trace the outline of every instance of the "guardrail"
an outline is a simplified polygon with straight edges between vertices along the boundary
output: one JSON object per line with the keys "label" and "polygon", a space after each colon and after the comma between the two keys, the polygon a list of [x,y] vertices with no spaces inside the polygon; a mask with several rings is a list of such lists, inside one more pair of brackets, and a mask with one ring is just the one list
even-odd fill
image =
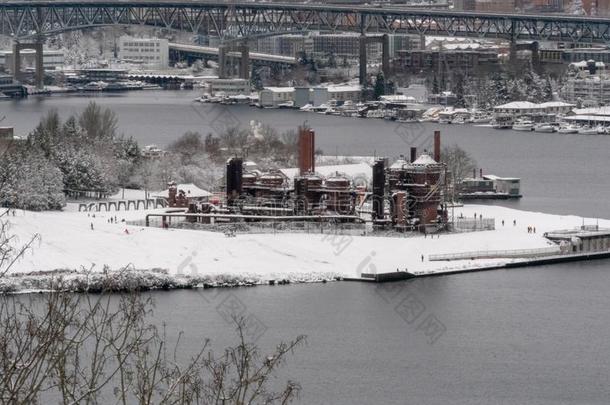
{"label": "guardrail", "polygon": [[542,257],[562,254],[560,246],[553,246],[553,247],[533,249],[509,250],[495,250],[441,254],[431,255],[428,257],[429,261],[440,261],[463,260],[485,259],[506,258],[519,258]]}

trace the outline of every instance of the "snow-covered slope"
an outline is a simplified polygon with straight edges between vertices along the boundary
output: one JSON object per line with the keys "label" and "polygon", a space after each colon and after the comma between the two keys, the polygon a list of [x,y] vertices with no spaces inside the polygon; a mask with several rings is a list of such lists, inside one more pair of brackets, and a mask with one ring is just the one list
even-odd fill
{"label": "snow-covered slope", "polygon": [[[496,231],[443,235],[438,238],[420,236],[400,238],[335,236],[315,234],[239,235],[232,237],[210,232],[138,227],[107,223],[110,216],[131,219],[144,216],[143,212],[98,213],[94,219],[85,213],[70,212],[38,213],[18,211],[16,217],[10,217],[13,232],[22,244],[34,234],[40,234],[40,240],[27,255],[16,264],[13,272],[45,271],[59,269],[91,269],[101,271],[105,265],[112,269],[119,269],[128,265],[141,269],[162,268],[173,274],[256,276],[260,279],[275,279],[323,275],[360,276],[361,272],[389,272],[406,269],[412,272],[433,271],[459,267],[469,267],[506,262],[507,258],[454,262],[428,262],[427,257],[431,254],[493,250],[545,248],[550,243],[541,235],[547,231],[577,227],[583,223],[583,218],[572,216],[560,216],[519,211],[491,206],[468,205],[463,208],[456,208],[455,214],[473,218],[475,213],[496,219]],[[536,227],[537,233],[532,235],[526,231],[528,226]],[[610,221],[599,221],[600,226],[610,227]],[[595,224],[595,220],[588,219],[584,223]]]}

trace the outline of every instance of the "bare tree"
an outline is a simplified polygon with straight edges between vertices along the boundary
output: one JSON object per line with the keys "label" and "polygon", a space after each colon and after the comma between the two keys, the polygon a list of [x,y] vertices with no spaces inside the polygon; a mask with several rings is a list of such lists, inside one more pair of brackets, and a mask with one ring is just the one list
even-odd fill
{"label": "bare tree", "polygon": [[244,318],[234,317],[239,343],[226,349],[217,357],[209,347],[209,342],[204,340],[200,349],[187,360],[179,358],[178,353],[183,353],[179,340],[171,350],[164,335],[146,320],[152,312],[152,300],[133,293],[116,296],[103,294],[94,299],[92,295],[79,295],[63,292],[53,292],[40,297],[0,296],[0,384],[0,404],[24,404],[47,403],[53,398],[63,404],[95,404],[99,403],[180,405],[185,404],[286,404],[298,397],[300,386],[290,380],[279,392],[271,389],[271,379],[293,351],[305,342],[303,335],[288,343],[280,343],[273,352],[265,356],[261,354],[257,346],[247,341],[247,327]]}
{"label": "bare tree", "polygon": [[25,254],[40,237],[38,234],[34,235],[29,241],[21,246],[17,246],[18,242],[15,235],[10,234],[10,224],[7,219],[11,212],[16,212],[10,209],[6,209],[0,212],[0,279],[7,275],[17,261],[25,255]]}
{"label": "bare tree", "polygon": [[454,187],[470,175],[477,166],[477,162],[463,149],[456,145],[453,145],[448,147],[444,147],[441,155],[442,157],[442,162],[446,164],[451,177],[451,181]]}

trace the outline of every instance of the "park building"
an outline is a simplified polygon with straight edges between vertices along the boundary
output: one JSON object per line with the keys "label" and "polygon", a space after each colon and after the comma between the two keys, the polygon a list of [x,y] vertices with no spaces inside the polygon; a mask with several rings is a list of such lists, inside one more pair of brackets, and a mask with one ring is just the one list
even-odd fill
{"label": "park building", "polygon": [[121,61],[141,64],[146,66],[161,69],[169,67],[169,47],[167,39],[151,38],[135,38],[127,36],[121,36],[119,40],[119,57]]}

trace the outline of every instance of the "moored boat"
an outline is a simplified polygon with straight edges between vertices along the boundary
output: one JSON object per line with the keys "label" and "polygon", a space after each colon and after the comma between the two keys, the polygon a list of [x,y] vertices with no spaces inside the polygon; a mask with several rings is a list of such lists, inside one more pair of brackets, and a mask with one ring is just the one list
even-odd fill
{"label": "moored boat", "polygon": [[574,134],[578,133],[579,129],[577,126],[571,125],[561,125],[557,131],[558,133],[567,134]]}
{"label": "moored boat", "polygon": [[534,124],[532,121],[526,120],[521,120],[517,122],[513,125],[512,129],[518,131],[533,131],[534,129]]}
{"label": "moored boat", "polygon": [[542,133],[554,133],[556,130],[556,128],[552,125],[548,123],[543,123],[539,124],[534,127],[534,131]]}

